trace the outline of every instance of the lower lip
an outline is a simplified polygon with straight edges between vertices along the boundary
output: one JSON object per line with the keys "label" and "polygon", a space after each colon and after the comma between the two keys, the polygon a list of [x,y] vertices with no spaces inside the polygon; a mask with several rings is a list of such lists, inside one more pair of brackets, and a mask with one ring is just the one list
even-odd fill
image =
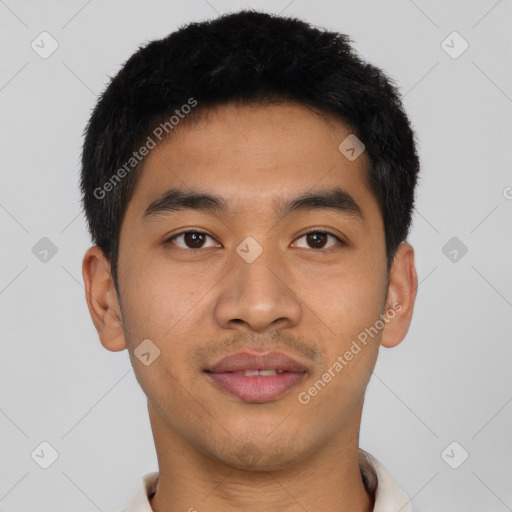
{"label": "lower lip", "polygon": [[223,390],[236,397],[246,402],[251,402],[262,403],[271,401],[276,399],[295,386],[304,379],[305,373],[297,372],[285,372],[281,374],[262,376],[244,376],[239,374],[229,373],[212,373],[206,372],[207,377]]}

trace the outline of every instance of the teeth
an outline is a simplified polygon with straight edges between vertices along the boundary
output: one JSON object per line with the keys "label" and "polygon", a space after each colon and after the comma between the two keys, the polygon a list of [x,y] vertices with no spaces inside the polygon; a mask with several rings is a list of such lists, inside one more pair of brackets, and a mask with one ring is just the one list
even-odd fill
{"label": "teeth", "polygon": [[268,369],[266,370],[250,370],[243,372],[234,372],[247,377],[262,376],[271,376],[279,374],[286,373],[285,372],[281,370]]}
{"label": "teeth", "polygon": [[260,369],[259,374],[265,376],[276,375],[277,373],[277,371],[275,370],[261,370]]}

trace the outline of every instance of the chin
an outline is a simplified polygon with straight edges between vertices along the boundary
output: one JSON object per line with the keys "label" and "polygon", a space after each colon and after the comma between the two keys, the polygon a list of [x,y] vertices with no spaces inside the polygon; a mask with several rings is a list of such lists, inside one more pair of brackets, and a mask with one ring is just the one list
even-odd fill
{"label": "chin", "polygon": [[297,445],[289,445],[280,440],[274,445],[263,442],[259,443],[250,441],[245,443],[235,452],[231,446],[230,452],[223,455],[218,454],[214,455],[226,464],[239,469],[256,472],[276,471],[288,468],[300,462],[305,457],[297,452]]}

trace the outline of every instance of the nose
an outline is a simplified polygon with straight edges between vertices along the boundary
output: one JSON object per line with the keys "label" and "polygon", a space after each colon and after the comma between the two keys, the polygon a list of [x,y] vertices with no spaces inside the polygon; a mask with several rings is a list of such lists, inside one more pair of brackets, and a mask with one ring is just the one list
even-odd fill
{"label": "nose", "polygon": [[221,328],[262,333],[271,330],[289,328],[298,324],[301,318],[302,310],[301,302],[293,290],[293,285],[287,277],[285,265],[279,263],[275,258],[271,258],[270,251],[264,251],[253,263],[247,263],[235,253],[233,257],[233,268],[220,283],[221,287],[217,299],[214,312],[216,322]]}

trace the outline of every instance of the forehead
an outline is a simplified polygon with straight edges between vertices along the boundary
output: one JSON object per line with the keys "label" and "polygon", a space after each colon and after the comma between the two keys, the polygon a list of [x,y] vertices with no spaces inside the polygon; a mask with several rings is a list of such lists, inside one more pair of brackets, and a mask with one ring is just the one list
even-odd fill
{"label": "forehead", "polygon": [[136,210],[141,216],[145,209],[167,190],[176,189],[212,194],[226,198],[227,209],[233,214],[248,210],[269,212],[269,205],[277,205],[277,201],[320,189],[339,188],[358,198],[358,204],[371,215],[378,207],[375,199],[366,184],[367,160],[365,153],[351,161],[339,149],[339,145],[351,134],[341,121],[326,118],[303,105],[287,102],[268,105],[223,105],[205,111],[191,122],[186,121],[151,150],[147,157],[128,210]]}

